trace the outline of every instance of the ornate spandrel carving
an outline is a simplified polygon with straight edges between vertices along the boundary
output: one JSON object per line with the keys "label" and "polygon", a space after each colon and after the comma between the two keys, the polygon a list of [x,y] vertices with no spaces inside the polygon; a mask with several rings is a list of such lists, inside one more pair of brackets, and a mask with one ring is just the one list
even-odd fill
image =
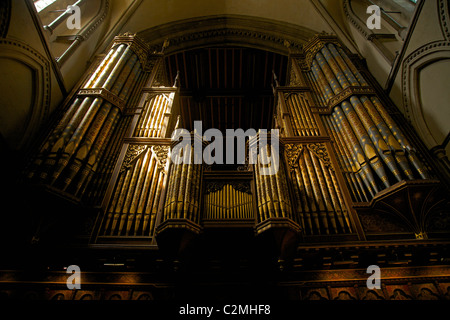
{"label": "ornate spandrel carving", "polygon": [[322,161],[323,161],[324,165],[331,168],[333,170],[327,149],[326,148],[325,144],[321,143],[313,143],[307,145],[308,149],[312,152]]}
{"label": "ornate spandrel carving", "polygon": [[289,84],[290,86],[294,86],[298,87],[303,85],[302,84],[295,71],[294,68],[291,68],[290,79]]}
{"label": "ornate spandrel carving", "polygon": [[123,161],[122,166],[119,172],[123,172],[131,168],[133,162],[148,149],[146,145],[129,145]]}
{"label": "ornate spandrel carving", "polygon": [[205,194],[211,193],[220,190],[226,185],[231,185],[234,190],[242,192],[246,193],[251,194],[251,190],[250,185],[248,182],[228,181],[213,181],[215,182],[210,182],[206,185]]}
{"label": "ornate spandrel carving", "polygon": [[157,145],[159,146],[153,146],[152,149],[158,161],[157,167],[160,171],[161,169],[164,175],[166,173],[164,169],[165,169],[168,157],[168,155],[170,148],[169,146]]}
{"label": "ornate spandrel carving", "polygon": [[[131,168],[133,162],[145,152],[150,146],[144,145],[129,145],[129,146],[125,155],[122,166],[119,172],[122,172]],[[165,174],[164,169],[166,166],[169,151],[170,147],[163,145],[158,145],[150,147],[155,156],[157,160],[157,168]]]}
{"label": "ornate spandrel carving", "polygon": [[294,168],[298,167],[298,159],[300,156],[303,150],[303,145],[297,144],[286,144],[285,147],[286,156],[289,169],[292,171]]}

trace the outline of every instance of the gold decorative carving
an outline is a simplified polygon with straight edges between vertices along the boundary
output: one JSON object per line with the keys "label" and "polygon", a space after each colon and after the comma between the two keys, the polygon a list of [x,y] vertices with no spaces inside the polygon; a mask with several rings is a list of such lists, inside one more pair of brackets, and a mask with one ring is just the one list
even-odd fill
{"label": "gold decorative carving", "polygon": [[[295,71],[293,67],[292,66],[291,71],[289,85],[292,86],[298,87],[302,86],[302,84],[298,78]],[[295,63],[294,61],[293,63]]]}
{"label": "gold decorative carving", "polygon": [[108,90],[104,88],[89,88],[87,89],[81,89],[78,91],[78,95],[85,96],[90,96],[102,98],[117,107],[118,107],[121,112],[124,110],[125,106],[125,101],[120,98],[119,97]]}
{"label": "gold decorative carving", "polygon": [[297,144],[287,144],[285,145],[285,149],[288,165],[290,170],[293,172],[294,168],[298,167],[298,159],[303,150],[303,145]]}
{"label": "gold decorative carving", "polygon": [[334,107],[346,99],[354,95],[368,95],[375,94],[375,92],[372,88],[356,86],[352,86],[347,88],[338,94],[332,97],[328,102],[328,107],[331,111]]}
{"label": "gold decorative carving", "polygon": [[305,54],[305,62],[306,66],[310,67],[315,56],[318,51],[322,49],[324,45],[328,43],[332,43],[340,47],[341,47],[341,45],[336,36],[332,35],[329,35],[324,32],[315,36],[303,47]]}
{"label": "gold decorative carving", "polygon": [[325,144],[321,143],[312,143],[307,145],[308,149],[314,153],[324,164],[326,166],[331,166],[331,162]]}
{"label": "gold decorative carving", "polygon": [[129,145],[123,161],[122,166],[119,172],[123,172],[131,168],[133,162],[142,154],[146,151],[147,147],[146,145]]}
{"label": "gold decorative carving", "polygon": [[148,45],[139,37],[134,33],[127,32],[123,34],[115,37],[112,47],[123,43],[128,44],[130,49],[137,55],[142,66],[145,71],[146,69],[148,59],[149,49]]}
{"label": "gold decorative carving", "polygon": [[246,193],[251,194],[251,191],[250,186],[248,182],[230,181],[215,181],[207,184],[206,187],[205,194],[206,194],[220,190],[226,185],[230,185],[234,189],[238,191]]}
{"label": "gold decorative carving", "polygon": [[158,161],[157,167],[160,171],[161,169],[164,175],[165,173],[164,168],[166,167],[167,159],[168,159],[168,155],[170,148],[170,146],[164,145],[157,145],[152,147],[152,150],[156,156],[156,157]]}

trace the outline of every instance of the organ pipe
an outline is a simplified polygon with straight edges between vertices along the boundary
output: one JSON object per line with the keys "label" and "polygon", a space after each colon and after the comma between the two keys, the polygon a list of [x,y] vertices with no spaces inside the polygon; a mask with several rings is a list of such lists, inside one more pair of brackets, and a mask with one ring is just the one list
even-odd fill
{"label": "organ pipe", "polygon": [[417,155],[415,149],[409,142],[402,131],[389,114],[381,101],[374,93],[367,95],[370,91],[361,91],[361,87],[371,87],[350,59],[344,49],[335,41],[310,47],[314,52],[311,56],[309,69],[306,73],[322,104],[329,104],[329,115],[324,114],[322,118],[325,127],[334,140],[337,157],[344,171],[344,175],[355,200],[362,201],[368,201],[383,189],[388,188],[397,182],[405,180],[424,179],[431,178],[426,168]]}
{"label": "organ pipe", "polygon": [[86,190],[87,183],[91,182],[98,167],[98,163],[108,148],[106,147],[113,139],[112,134],[121,121],[122,112],[128,101],[134,100],[142,83],[138,80],[143,77],[146,61],[139,52],[146,49],[145,45],[132,37],[126,37],[124,42],[119,36],[112,47],[71,101],[67,109],[53,130],[45,140],[27,174],[32,181],[49,185],[64,192],[75,196],[79,195],[81,190]]}

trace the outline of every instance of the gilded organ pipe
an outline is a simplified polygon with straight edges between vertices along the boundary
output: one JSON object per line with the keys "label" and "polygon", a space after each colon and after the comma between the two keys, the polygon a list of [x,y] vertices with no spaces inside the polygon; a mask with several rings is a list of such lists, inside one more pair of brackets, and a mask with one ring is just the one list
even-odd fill
{"label": "gilded organ pipe", "polygon": [[351,104],[346,101],[342,103],[342,107],[343,113],[346,117],[354,132],[359,141],[361,148],[369,162],[369,163],[376,173],[381,180],[385,187],[389,187],[391,185],[379,154],[377,153],[376,148],[372,142],[367,132],[363,126],[360,119],[357,115],[354,109]]}
{"label": "gilded organ pipe", "polygon": [[359,86],[360,84],[353,73],[352,72],[349,67],[344,60],[337,50],[333,43],[331,43],[327,45],[327,46],[333,57],[344,74],[347,80],[351,86]]}
{"label": "gilded organ pipe", "polygon": [[340,93],[343,90],[336,77],[326,60],[320,52],[318,52],[315,59],[316,59],[318,64],[322,71],[332,90],[335,95]]}
{"label": "gilded organ pipe", "polygon": [[395,160],[391,153],[391,150],[383,139],[374,123],[367,113],[361,102],[358,97],[351,97],[350,100],[354,108],[362,122],[379,155],[384,162],[398,181],[401,181],[402,179],[400,172],[395,164]]}
{"label": "gilded organ pipe", "polygon": [[319,209],[314,193],[312,189],[312,185],[308,171],[305,161],[305,156],[299,158],[299,165],[302,177],[303,183],[305,190],[307,202],[309,204],[311,220],[313,221],[315,229],[320,231],[319,214]]}
{"label": "gilded organ pipe", "polygon": [[350,70],[356,78],[361,86],[369,86],[367,82],[361,74],[354,65],[353,63],[341,47],[337,46],[336,48],[339,53],[343,59]]}
{"label": "gilded organ pipe", "polygon": [[333,118],[341,135],[344,139],[348,148],[349,152],[352,156],[354,163],[360,167],[361,180],[365,183],[369,191],[373,197],[379,190],[372,172],[367,159],[363,150],[350,125],[340,107],[336,107],[333,114]]}
{"label": "gilded organ pipe", "polygon": [[322,89],[323,97],[327,104],[330,98],[334,95],[333,91],[330,86],[325,76],[319,66],[318,62],[314,60],[313,60],[312,64],[311,69],[315,78],[318,83],[318,87]]}
{"label": "gilded organ pipe", "polygon": [[307,50],[314,50],[310,60],[309,70],[305,72],[321,103],[329,109],[329,115],[323,114],[322,118],[325,127],[335,142],[336,155],[342,166],[347,184],[353,195],[353,199],[357,201],[368,201],[383,189],[391,187],[392,185],[405,179],[410,180],[417,178],[417,174],[423,179],[428,179],[430,175],[415,153],[415,149],[409,143],[370,86],[342,48],[336,41],[319,43],[322,39],[319,35],[312,46],[307,46]]}
{"label": "gilded organ pipe", "polygon": [[[178,153],[174,156],[176,157],[170,167],[171,173],[168,178],[168,191],[165,198],[164,203],[163,221],[174,219],[186,219],[195,223],[199,222],[200,197],[201,197],[200,188],[202,177],[202,164],[194,164],[194,149],[193,145],[187,145]],[[199,139],[195,134],[193,139]]]}
{"label": "gilded organ pipe", "polygon": [[68,108],[51,133],[44,142],[34,162],[28,170],[28,178],[53,187],[71,195],[79,196],[81,190],[86,190],[87,184],[92,181],[99,162],[108,148],[106,146],[113,141],[112,134],[119,123],[121,112],[127,102],[133,99],[137,92],[136,88],[140,86],[145,62],[135,53],[132,39],[128,44],[116,42],[71,102]]}
{"label": "gilded organ pipe", "polygon": [[377,97],[372,97],[372,101],[374,105],[400,144],[407,153],[408,154],[408,158],[419,174],[422,179],[430,179],[430,175],[426,168],[418,158],[416,154],[415,155],[415,150],[410,143],[383,106],[380,101]]}
{"label": "gilded organ pipe", "polygon": [[321,50],[323,57],[320,57],[319,53],[318,55],[318,59],[324,58],[326,61],[328,66],[330,67],[342,89],[347,89],[350,85],[347,78],[343,72],[335,59],[335,58],[327,48],[325,45]]}

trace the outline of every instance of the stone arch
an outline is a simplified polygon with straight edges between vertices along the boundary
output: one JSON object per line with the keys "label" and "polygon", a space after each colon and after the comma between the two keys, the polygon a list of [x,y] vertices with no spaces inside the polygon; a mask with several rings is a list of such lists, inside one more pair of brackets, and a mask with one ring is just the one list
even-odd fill
{"label": "stone arch", "polygon": [[151,51],[160,51],[165,40],[169,40],[169,45],[165,50],[165,54],[172,54],[181,51],[223,44],[247,47],[264,50],[286,55],[292,52],[301,51],[303,44],[319,32],[317,31],[287,23],[254,17],[237,15],[227,15],[222,15],[193,18],[165,24],[140,31],[136,34],[150,45]]}
{"label": "stone arch", "polygon": [[[3,85],[9,86],[8,92],[11,96],[2,95],[2,109],[0,115],[1,133],[7,144],[11,149],[20,150],[28,143],[30,137],[36,133],[41,123],[48,117],[49,111],[50,89],[50,83],[49,62],[39,53],[29,46],[19,41],[8,39],[0,39],[0,63],[3,75]],[[17,86],[18,81],[8,81],[8,77],[18,77],[20,76],[25,77],[30,85],[27,89],[22,86]],[[8,136],[14,137],[11,140]]]}
{"label": "stone arch", "polygon": [[[445,64],[446,68],[450,68],[450,41],[436,41],[419,48],[408,56],[404,61],[403,70],[403,90],[405,114],[407,118],[414,126],[429,149],[441,143],[440,139],[433,128],[436,124],[430,122],[434,117],[426,117],[424,113],[426,101],[425,95],[428,94],[434,95],[423,91],[421,87],[421,78],[423,71],[437,63]],[[450,118],[450,114],[447,110],[446,114],[441,115],[443,120],[445,117]],[[439,83],[436,83],[436,88],[439,88]]]}

